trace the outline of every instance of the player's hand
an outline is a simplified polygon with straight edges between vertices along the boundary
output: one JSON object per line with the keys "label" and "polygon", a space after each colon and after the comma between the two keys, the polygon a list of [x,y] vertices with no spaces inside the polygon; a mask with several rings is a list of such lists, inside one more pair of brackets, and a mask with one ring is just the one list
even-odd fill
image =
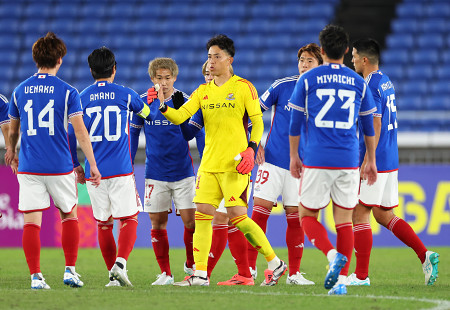
{"label": "player's hand", "polygon": [[158,98],[158,92],[159,86],[157,83],[155,86],[148,89],[147,92],[147,102],[149,106],[150,106],[153,101],[157,98]]}
{"label": "player's hand", "polygon": [[256,157],[256,164],[261,165],[265,162],[265,152],[264,148],[260,145],[257,152]]}
{"label": "player's hand", "polygon": [[292,176],[297,179],[300,179],[303,167],[303,165],[297,153],[297,156],[291,156],[290,159],[290,171]]}
{"label": "player's hand", "polygon": [[17,154],[11,164],[11,169],[14,174],[17,175],[18,171],[18,165],[19,161],[17,156]]}
{"label": "player's hand", "polygon": [[377,168],[375,162],[367,162],[367,163],[364,168],[363,175],[363,180],[367,180],[367,183],[368,185],[372,185],[376,182],[377,178]]}
{"label": "player's hand", "polygon": [[254,159],[255,153],[252,147],[248,147],[246,150],[237,155],[234,159],[237,160],[241,159],[240,163],[237,165],[236,170],[241,174],[247,174],[251,172],[254,166]]}
{"label": "player's hand", "polygon": [[16,157],[16,151],[11,148],[12,147],[7,147],[7,150],[4,157],[6,165],[8,165],[12,166],[12,164],[14,160]]}
{"label": "player's hand", "polygon": [[178,109],[185,103],[183,93],[180,91],[176,91],[172,96],[172,100],[174,108],[177,109]]}
{"label": "player's hand", "polygon": [[84,184],[86,183],[85,179],[85,175],[84,170],[81,165],[76,167],[75,166],[74,170],[76,177],[77,183]]}
{"label": "player's hand", "polygon": [[92,184],[93,186],[98,187],[100,184],[101,179],[101,175],[97,167],[95,166],[91,166],[90,171],[90,175],[91,175],[89,180]]}

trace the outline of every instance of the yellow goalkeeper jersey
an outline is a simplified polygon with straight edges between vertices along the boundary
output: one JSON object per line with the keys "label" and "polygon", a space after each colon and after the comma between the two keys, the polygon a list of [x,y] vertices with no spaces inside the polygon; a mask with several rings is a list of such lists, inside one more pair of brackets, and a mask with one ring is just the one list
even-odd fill
{"label": "yellow goalkeeper jersey", "polygon": [[198,109],[202,110],[205,132],[205,146],[199,171],[214,172],[223,172],[236,171],[236,167],[239,162],[234,160],[235,156],[242,152],[248,147],[247,130],[249,117],[252,123],[252,130],[250,140],[259,144],[264,128],[257,92],[253,85],[248,81],[234,74],[228,81],[219,87],[213,81],[199,86],[192,94],[190,98],[180,109],[176,110],[169,107],[164,116],[175,124],[180,124],[194,114]]}

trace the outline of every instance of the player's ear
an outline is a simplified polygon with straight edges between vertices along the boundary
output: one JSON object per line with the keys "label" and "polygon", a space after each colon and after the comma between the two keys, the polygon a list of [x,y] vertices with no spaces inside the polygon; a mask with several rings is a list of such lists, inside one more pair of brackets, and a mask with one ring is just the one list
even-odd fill
{"label": "player's ear", "polygon": [[234,58],[230,56],[229,59],[229,63],[231,66],[232,62],[233,64]]}
{"label": "player's ear", "polygon": [[349,50],[349,47],[347,47],[345,53],[343,54],[347,54]]}
{"label": "player's ear", "polygon": [[325,55],[325,52],[323,48],[321,47],[320,49],[321,55]]}

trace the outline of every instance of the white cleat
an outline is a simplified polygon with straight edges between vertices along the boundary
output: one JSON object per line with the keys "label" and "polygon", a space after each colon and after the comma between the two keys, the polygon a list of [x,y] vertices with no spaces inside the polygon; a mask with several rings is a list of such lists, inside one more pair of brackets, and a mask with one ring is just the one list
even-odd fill
{"label": "white cleat", "polygon": [[166,272],[162,272],[164,273],[157,275],[157,279],[156,281],[151,284],[153,285],[173,285],[174,283],[174,279],[173,275],[166,275]]}
{"label": "white cleat", "polygon": [[312,281],[306,279],[303,275],[305,273],[296,272],[298,273],[291,275],[293,276],[288,276],[286,280],[286,284],[295,285],[312,285],[316,284]]}
{"label": "white cleat", "polygon": [[178,282],[173,283],[174,286],[209,286],[209,280],[210,279],[192,275],[185,280]]}
{"label": "white cleat", "polygon": [[78,278],[81,277],[78,273],[75,272],[75,268],[71,267],[66,267],[63,280],[64,284],[69,286],[79,288],[77,287],[81,287],[85,284]]}
{"label": "white cleat", "polygon": [[425,285],[433,285],[437,279],[438,277],[438,272],[439,254],[431,251],[427,251],[425,260],[422,266],[425,277]]}
{"label": "white cleat", "polygon": [[127,271],[120,267],[119,267],[117,263],[115,263],[110,272],[111,272],[112,277],[119,282],[121,286],[128,286],[132,287],[133,286],[128,278],[127,273]]}
{"label": "white cleat", "polygon": [[115,280],[114,278],[110,278],[110,279],[109,283],[104,286],[107,287],[117,287],[121,286],[119,281]]}
{"label": "white cleat", "polygon": [[187,267],[187,263],[185,261],[183,268],[184,266],[184,271],[187,275],[192,276],[194,274],[195,268],[195,263],[192,267],[192,268]]}
{"label": "white cleat", "polygon": [[50,286],[45,282],[45,278],[43,277],[42,273],[35,273],[31,275],[31,289],[37,290],[42,289],[50,289]]}
{"label": "white cleat", "polygon": [[257,276],[257,268],[256,265],[254,270],[252,267],[249,267],[251,275],[254,280],[256,280]]}
{"label": "white cleat", "polygon": [[363,280],[358,279],[355,273],[352,273],[351,275],[347,277],[346,282],[345,284],[348,286],[370,286],[370,281],[369,277]]}

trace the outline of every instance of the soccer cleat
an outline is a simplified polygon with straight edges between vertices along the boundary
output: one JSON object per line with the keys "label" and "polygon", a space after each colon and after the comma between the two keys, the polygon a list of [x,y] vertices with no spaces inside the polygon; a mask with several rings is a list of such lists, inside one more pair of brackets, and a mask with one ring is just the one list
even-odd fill
{"label": "soccer cleat", "polygon": [[104,286],[107,287],[116,287],[121,286],[119,281],[116,280],[112,277],[111,276],[109,283]]}
{"label": "soccer cleat", "polygon": [[329,265],[329,269],[326,275],[324,283],[324,287],[327,289],[331,289],[336,283],[340,272],[347,262],[347,257],[340,253],[337,253],[333,261]]}
{"label": "soccer cleat", "polygon": [[433,285],[437,279],[438,277],[438,272],[439,254],[431,251],[427,251],[425,260],[422,266],[424,274],[425,274],[425,285]]}
{"label": "soccer cleat", "polygon": [[231,286],[234,285],[254,285],[254,281],[252,277],[249,278],[241,276],[242,275],[236,274],[232,277],[232,278],[226,281],[220,282],[217,283],[217,285]]}
{"label": "soccer cleat", "polygon": [[370,281],[369,277],[363,280],[358,279],[355,273],[352,273],[351,275],[347,277],[346,281],[346,285],[349,286],[370,286]]}
{"label": "soccer cleat", "polygon": [[272,286],[276,285],[278,281],[281,277],[285,273],[287,269],[287,265],[284,261],[280,261],[280,265],[274,270],[266,269],[264,273],[265,274],[265,278],[263,282],[262,282],[260,286]]}
{"label": "soccer cleat", "polygon": [[185,262],[183,268],[184,266],[184,272],[190,276],[194,274],[195,268],[195,263],[192,267],[192,268],[187,267],[187,262]]}
{"label": "soccer cleat", "polygon": [[119,282],[121,286],[133,286],[128,278],[127,273],[127,271],[122,268],[119,267],[117,263],[115,263],[111,270],[111,274],[113,278]]}
{"label": "soccer cleat", "polygon": [[85,284],[78,278],[81,277],[78,273],[74,272],[76,271],[70,267],[66,267],[63,280],[64,284],[69,286],[72,287],[81,287]]}
{"label": "soccer cleat", "polygon": [[174,279],[173,275],[167,275],[166,272],[162,272],[164,273],[157,275],[157,279],[156,281],[151,284],[153,285],[170,285],[174,284]]}
{"label": "soccer cleat", "polygon": [[286,280],[286,284],[301,285],[312,285],[316,284],[312,281],[306,279],[303,275],[305,273],[296,272],[298,273],[291,275],[293,276],[288,276]]}
{"label": "soccer cleat", "polygon": [[42,273],[35,273],[31,275],[31,289],[36,289],[34,290],[43,289],[50,289],[50,286],[45,282],[45,278],[43,277]]}
{"label": "soccer cleat", "polygon": [[254,270],[252,267],[249,267],[250,271],[251,274],[253,279],[256,280],[257,276],[257,268],[256,265]]}
{"label": "soccer cleat", "polygon": [[209,279],[193,275],[192,275],[185,280],[178,282],[173,283],[174,286],[209,286]]}
{"label": "soccer cleat", "polygon": [[331,288],[328,292],[328,295],[346,295],[347,293],[346,285],[344,284],[337,284]]}

